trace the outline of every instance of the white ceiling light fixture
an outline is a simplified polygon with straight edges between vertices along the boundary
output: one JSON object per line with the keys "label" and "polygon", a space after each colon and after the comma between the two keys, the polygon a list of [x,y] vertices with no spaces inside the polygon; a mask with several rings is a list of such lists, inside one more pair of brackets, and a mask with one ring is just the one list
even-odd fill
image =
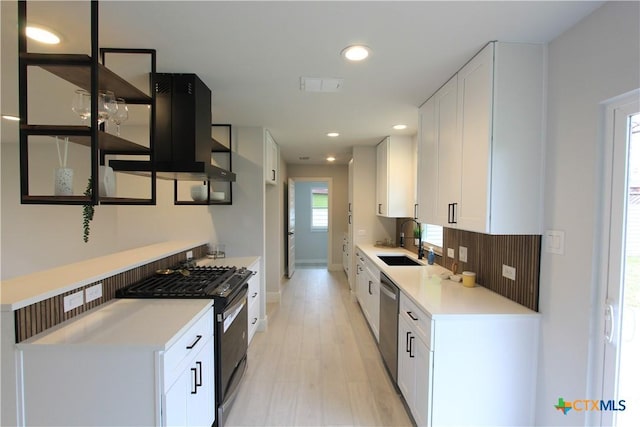
{"label": "white ceiling light fixture", "polygon": [[393,126],[393,129],[398,130],[403,130],[407,128],[407,125],[403,124],[397,124]]}
{"label": "white ceiling light fixture", "polygon": [[38,42],[52,45],[60,43],[61,39],[58,35],[51,30],[47,29],[43,27],[31,25],[26,27],[26,35],[31,39]]}
{"label": "white ceiling light fixture", "polygon": [[367,46],[361,45],[352,45],[345,48],[341,51],[341,55],[345,58],[350,61],[356,62],[361,61],[367,58],[370,54],[370,50]]}
{"label": "white ceiling light fixture", "polygon": [[335,132],[331,132],[327,133],[327,136],[333,138],[338,137],[339,135],[339,133]]}
{"label": "white ceiling light fixture", "polygon": [[337,159],[335,157],[331,156],[330,156],[325,159],[329,162],[333,162]]}

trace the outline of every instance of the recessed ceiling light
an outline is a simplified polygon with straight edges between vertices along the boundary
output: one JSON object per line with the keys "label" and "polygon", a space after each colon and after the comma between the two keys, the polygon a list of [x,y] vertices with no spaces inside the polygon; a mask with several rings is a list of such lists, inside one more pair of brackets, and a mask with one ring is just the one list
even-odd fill
{"label": "recessed ceiling light", "polygon": [[11,115],[2,115],[2,118],[11,121],[18,121],[20,120],[19,117]]}
{"label": "recessed ceiling light", "polygon": [[332,156],[330,156],[326,158],[327,161],[332,162],[336,160],[336,158]]}
{"label": "recessed ceiling light", "polygon": [[397,124],[393,126],[393,129],[398,130],[403,130],[407,128],[407,125],[403,124]]}
{"label": "recessed ceiling light", "polygon": [[369,56],[370,51],[368,47],[363,45],[353,45],[349,46],[342,50],[341,55],[347,59],[351,61],[361,61],[365,59]]}
{"label": "recessed ceiling light", "polygon": [[329,137],[333,137],[331,138],[339,136],[339,133],[335,132],[329,132],[331,133],[327,133],[328,138]]}
{"label": "recessed ceiling light", "polygon": [[33,40],[46,44],[60,44],[60,37],[50,30],[37,26],[26,26],[26,35]]}

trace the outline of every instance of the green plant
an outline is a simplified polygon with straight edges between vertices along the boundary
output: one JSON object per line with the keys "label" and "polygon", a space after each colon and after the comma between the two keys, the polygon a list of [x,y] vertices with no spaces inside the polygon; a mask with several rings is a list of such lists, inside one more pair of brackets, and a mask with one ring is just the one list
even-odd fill
{"label": "green plant", "polygon": [[[92,221],[94,216],[94,207],[90,202],[83,205],[83,240],[85,243],[88,242],[90,231],[90,221]],[[84,195],[91,198],[92,194],[92,181],[91,177],[89,177],[87,186]]]}
{"label": "green plant", "polygon": [[421,229],[419,227],[415,227],[413,230],[413,234],[414,238],[418,239],[421,238]]}

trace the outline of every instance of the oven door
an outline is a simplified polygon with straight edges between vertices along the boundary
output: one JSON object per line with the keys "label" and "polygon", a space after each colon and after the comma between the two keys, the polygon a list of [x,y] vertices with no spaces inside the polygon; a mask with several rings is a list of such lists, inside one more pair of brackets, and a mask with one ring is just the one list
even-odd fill
{"label": "oven door", "polygon": [[237,392],[242,378],[246,370],[247,336],[248,315],[247,300],[248,285],[244,284],[221,313],[216,313],[216,344],[217,348],[216,391],[217,414],[218,426],[222,426]]}

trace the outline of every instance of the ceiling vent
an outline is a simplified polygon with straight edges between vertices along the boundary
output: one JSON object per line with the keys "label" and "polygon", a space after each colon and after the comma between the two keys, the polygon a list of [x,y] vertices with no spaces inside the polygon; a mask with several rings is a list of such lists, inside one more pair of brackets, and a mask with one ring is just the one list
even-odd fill
{"label": "ceiling vent", "polygon": [[341,92],[343,85],[343,79],[333,78],[323,78],[301,77],[300,80],[300,90],[306,92]]}

